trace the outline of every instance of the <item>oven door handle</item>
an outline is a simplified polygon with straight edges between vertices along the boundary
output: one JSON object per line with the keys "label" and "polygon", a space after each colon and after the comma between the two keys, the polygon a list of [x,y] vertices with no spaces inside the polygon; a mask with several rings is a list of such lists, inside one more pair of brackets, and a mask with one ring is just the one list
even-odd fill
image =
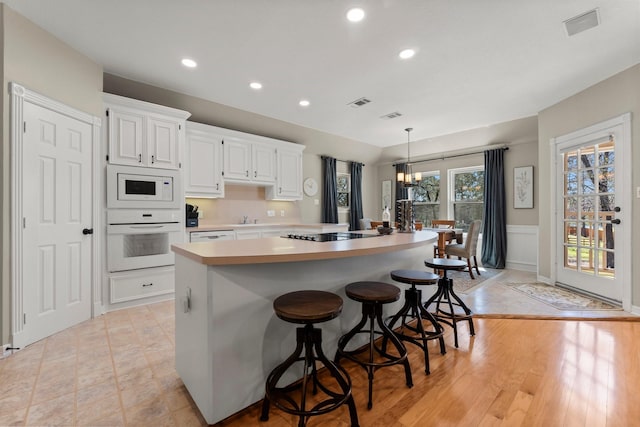
{"label": "oven door handle", "polygon": [[132,225],[128,227],[132,229],[156,229],[166,227],[163,225]]}

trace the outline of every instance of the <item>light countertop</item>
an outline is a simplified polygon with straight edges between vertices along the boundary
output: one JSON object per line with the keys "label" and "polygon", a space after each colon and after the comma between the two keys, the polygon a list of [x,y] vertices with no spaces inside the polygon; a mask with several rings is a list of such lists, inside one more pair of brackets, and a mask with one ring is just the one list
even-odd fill
{"label": "light countertop", "polygon": [[344,223],[335,224],[323,223],[250,223],[244,224],[240,223],[230,224],[216,224],[202,223],[202,222],[196,227],[187,227],[185,231],[190,232],[215,231],[225,231],[232,230],[258,228],[262,229],[267,228],[286,228],[294,230],[297,228],[310,229],[316,229],[320,230],[324,228],[333,227],[346,227],[347,230],[350,224]]}
{"label": "light countertop", "polygon": [[[202,264],[211,265],[233,265],[290,262],[333,259],[384,253],[413,248],[435,241],[437,237],[437,233],[430,231],[417,231],[413,233],[394,233],[390,235],[330,242],[324,242],[304,241],[279,237],[245,240],[232,240],[208,242],[185,243],[172,245],[172,250],[178,255],[184,256]],[[372,231],[368,233],[378,233]]]}

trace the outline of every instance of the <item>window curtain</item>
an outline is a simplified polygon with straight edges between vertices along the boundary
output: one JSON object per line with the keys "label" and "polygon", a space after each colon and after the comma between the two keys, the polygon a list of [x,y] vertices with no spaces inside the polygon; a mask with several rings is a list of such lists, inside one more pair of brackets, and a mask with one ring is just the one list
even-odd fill
{"label": "window curtain", "polygon": [[[395,201],[399,200],[403,200],[408,198],[408,188],[404,187],[404,182],[397,182],[397,177],[398,173],[406,173],[406,163],[400,163],[396,165],[396,174],[395,176],[396,182]],[[395,207],[389,206],[390,210]]]}
{"label": "window curtain", "polygon": [[482,264],[487,267],[502,269],[505,268],[507,247],[506,222],[506,205],[504,175],[504,149],[498,149],[494,150],[487,150],[484,154],[485,163],[484,167],[485,171],[484,202],[484,218],[482,232]]}
{"label": "window curtain", "polygon": [[362,173],[363,163],[351,162],[350,169],[351,176],[350,203],[350,230],[360,230],[360,221],[363,217],[362,196]]}
{"label": "window curtain", "polygon": [[322,156],[323,168],[323,199],[322,222],[327,223],[338,223],[337,190],[337,183],[336,160],[334,157]]}

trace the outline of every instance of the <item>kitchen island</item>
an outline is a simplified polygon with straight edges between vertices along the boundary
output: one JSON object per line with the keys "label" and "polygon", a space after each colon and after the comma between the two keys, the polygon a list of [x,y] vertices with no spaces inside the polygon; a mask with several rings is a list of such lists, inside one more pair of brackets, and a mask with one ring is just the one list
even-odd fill
{"label": "kitchen island", "polygon": [[[280,295],[296,290],[311,289],[335,292],[344,299],[342,316],[320,325],[323,331],[323,348],[330,358],[335,352],[338,338],[354,326],[361,317],[361,305],[348,299],[344,292],[345,285],[354,281],[369,280],[390,282],[389,271],[396,269],[424,269],[423,260],[431,255],[431,244],[437,237],[435,232],[420,232],[326,242],[298,240],[277,237],[249,240],[209,242],[172,245],[176,260],[175,304],[176,308],[176,369],[205,419],[211,425],[262,399],[266,378],[271,370],[289,356],[295,347],[295,326],[278,319],[273,312],[272,302]],[[398,310],[402,301],[385,306],[389,315]],[[293,382],[298,378],[292,370],[285,381]]]}

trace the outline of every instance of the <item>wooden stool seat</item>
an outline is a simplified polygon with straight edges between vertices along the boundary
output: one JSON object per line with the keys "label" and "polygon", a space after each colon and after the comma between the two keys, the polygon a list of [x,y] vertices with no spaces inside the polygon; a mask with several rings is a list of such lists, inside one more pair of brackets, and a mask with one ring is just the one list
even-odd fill
{"label": "wooden stool seat", "polygon": [[400,296],[400,289],[393,285],[380,282],[365,281],[361,282],[355,282],[347,285],[345,289],[346,295],[350,298],[356,301],[361,302],[375,303],[384,304],[394,302],[398,300]]}
{"label": "wooden stool seat", "polygon": [[[335,318],[342,312],[343,302],[341,297],[330,292],[309,290],[291,292],[280,296],[274,300],[273,307],[277,316],[286,322],[305,324],[296,329],[296,349],[285,361],[273,369],[267,378],[260,419],[267,422],[271,403],[285,412],[299,417],[298,427],[304,427],[309,417],[323,415],[338,408],[344,404],[348,405],[352,427],[359,427],[355,404],[352,394],[351,380],[345,369],[328,359],[322,349],[322,330],[313,326],[317,323],[324,322]],[[302,379],[290,385],[280,386],[279,381],[293,365],[302,361]],[[332,378],[325,378],[320,382],[317,372],[318,362],[327,370]],[[314,394],[313,400],[308,401],[309,394]],[[317,398],[320,391],[324,400]]]}
{"label": "wooden stool seat", "polygon": [[416,270],[395,270],[390,273],[391,278],[396,281],[412,285],[432,285],[436,284],[440,277],[439,275],[432,273],[424,271]]}
{"label": "wooden stool seat", "polygon": [[[433,316],[422,304],[421,290],[416,288],[416,285],[434,285],[439,281],[440,276],[436,274],[424,271],[414,270],[395,270],[390,273],[391,278],[396,281],[403,283],[410,284],[411,288],[405,290],[405,302],[403,306],[394,316],[390,318],[388,325],[392,330],[398,321],[400,321],[400,326],[399,331],[395,333],[401,340],[409,342],[421,348],[424,354],[425,370],[425,374],[430,374],[428,347],[428,340],[438,339],[440,344],[441,355],[446,353],[443,335],[444,329]],[[429,322],[434,330],[426,330],[423,321]],[[415,325],[411,324],[415,319]]]}
{"label": "wooden stool seat", "polygon": [[467,266],[466,262],[460,260],[445,258],[432,258],[424,261],[426,266],[437,270],[441,270],[445,271],[445,278],[446,276],[446,271],[453,270],[464,270]]}
{"label": "wooden stool seat", "polygon": [[[376,369],[401,363],[404,365],[406,385],[411,388],[413,384],[406,348],[399,339],[385,323],[382,318],[383,305],[399,300],[400,290],[397,286],[380,282],[363,281],[352,283],[346,286],[345,291],[349,298],[362,303],[362,318],[356,326],[339,339],[334,361],[337,365],[343,357],[355,362],[367,371],[369,384],[368,403],[368,408],[372,409],[372,392],[374,373]],[[366,334],[369,342],[364,346],[350,350],[346,349],[350,341],[358,334]],[[392,354],[386,351],[386,342],[390,341],[398,354]],[[383,338],[383,347],[376,346],[376,336]],[[365,327],[368,321],[368,328]]]}
{"label": "wooden stool seat", "polygon": [[[435,311],[433,314],[438,321],[449,325],[453,328],[455,348],[458,348],[457,322],[462,321],[468,321],[471,336],[475,335],[472,312],[453,290],[453,280],[447,277],[447,272],[451,270],[463,270],[467,267],[467,263],[461,260],[442,258],[433,258],[424,261],[425,266],[442,271],[443,275],[438,282],[438,288],[435,294],[428,299],[424,304],[425,309],[428,309],[431,304],[435,302]],[[458,306],[462,311],[456,310]],[[445,309],[440,307],[445,305]]]}
{"label": "wooden stool seat", "polygon": [[343,307],[343,301],[341,297],[330,292],[311,290],[305,290],[301,291],[296,291],[285,294],[275,299],[273,305],[276,315],[283,320],[288,322],[305,324],[310,323],[321,323],[335,318],[340,315]]}

